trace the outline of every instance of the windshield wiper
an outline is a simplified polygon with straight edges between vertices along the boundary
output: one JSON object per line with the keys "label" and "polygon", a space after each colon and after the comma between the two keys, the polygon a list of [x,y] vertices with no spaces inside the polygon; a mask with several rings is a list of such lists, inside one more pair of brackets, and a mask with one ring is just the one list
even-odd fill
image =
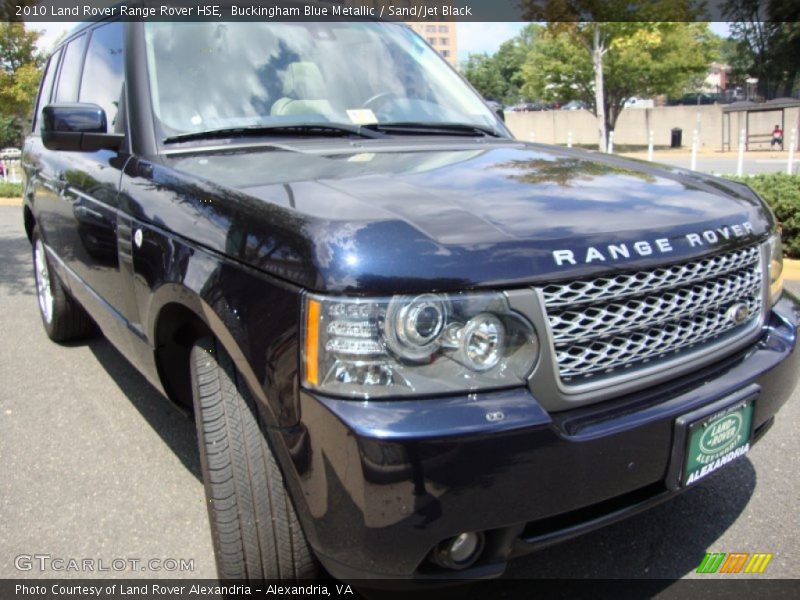
{"label": "windshield wiper", "polygon": [[184,133],[167,137],[163,140],[164,144],[176,143],[199,140],[267,135],[298,136],[316,135],[327,136],[335,135],[339,136],[350,134],[365,138],[384,138],[385,134],[362,126],[336,123],[299,123],[288,125],[266,125],[223,128]]}
{"label": "windshield wiper", "polygon": [[476,134],[482,136],[501,137],[501,134],[494,129],[473,124],[463,123],[433,122],[391,122],[367,125],[370,129],[391,134],[447,135],[475,136]]}

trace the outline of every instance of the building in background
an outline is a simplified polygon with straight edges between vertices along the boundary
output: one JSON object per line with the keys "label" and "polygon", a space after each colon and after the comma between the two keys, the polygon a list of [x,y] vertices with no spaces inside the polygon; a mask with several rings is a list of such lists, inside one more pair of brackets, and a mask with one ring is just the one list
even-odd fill
{"label": "building in background", "polygon": [[[455,68],[458,68],[457,22],[418,22],[406,21],[406,24],[422,37],[443,57]],[[376,0],[344,0],[345,5],[362,6],[371,6],[378,8]],[[430,8],[438,6],[453,6],[453,0],[426,0],[425,5]],[[417,3],[413,0],[396,0],[392,3],[396,8],[417,7]]]}
{"label": "building in background", "polygon": [[422,37],[454,67],[458,68],[457,26],[456,22],[406,22],[410,27]]}
{"label": "building in background", "polygon": [[709,71],[704,81],[703,87],[703,91],[709,93],[721,94],[728,90],[729,84],[729,76],[732,70],[729,65],[713,62],[709,67]]}

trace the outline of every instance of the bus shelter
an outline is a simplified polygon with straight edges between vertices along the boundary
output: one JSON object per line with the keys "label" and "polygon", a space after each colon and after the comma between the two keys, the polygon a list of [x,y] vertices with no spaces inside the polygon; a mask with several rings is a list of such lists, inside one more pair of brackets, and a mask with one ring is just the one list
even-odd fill
{"label": "bus shelter", "polygon": [[[723,107],[722,124],[722,151],[728,151],[732,150],[732,144],[739,131],[744,130],[744,140],[745,150],[750,150],[752,145],[772,142],[772,130],[763,126],[764,122],[779,124],[784,133],[784,144],[789,142],[787,126],[791,129],[800,128],[800,111],[798,111],[798,118],[787,124],[787,110],[796,108],[800,109],[800,100],[789,98],[780,98],[760,103],[749,101],[736,102]],[[774,113],[774,119],[766,119],[769,113]]]}

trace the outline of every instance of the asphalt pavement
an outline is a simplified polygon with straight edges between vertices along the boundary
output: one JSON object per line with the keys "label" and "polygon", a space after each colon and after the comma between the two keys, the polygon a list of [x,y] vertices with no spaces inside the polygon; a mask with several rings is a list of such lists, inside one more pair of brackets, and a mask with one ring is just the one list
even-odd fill
{"label": "asphalt pavement", "polygon": [[[0,578],[31,577],[215,577],[193,422],[168,403],[102,338],[65,346],[49,342],[41,326],[31,273],[29,246],[23,230],[20,206],[0,206],[0,329],[4,342],[0,347],[0,460]],[[798,460],[800,453],[800,392],[796,391],[769,433],[748,455],[674,500],[626,521],[512,562],[506,577],[623,578],[662,578],[666,589],[674,579],[697,576],[694,571],[706,552],[769,552],[775,555],[762,577],[796,577],[800,570],[800,551]],[[48,555],[53,559],[92,559],[107,566],[122,558],[127,568],[102,572],[40,571],[37,563],[18,556]],[[153,559],[175,566],[166,559],[193,561],[193,571],[141,571],[141,563]],[[800,294],[800,283],[789,284]]]}

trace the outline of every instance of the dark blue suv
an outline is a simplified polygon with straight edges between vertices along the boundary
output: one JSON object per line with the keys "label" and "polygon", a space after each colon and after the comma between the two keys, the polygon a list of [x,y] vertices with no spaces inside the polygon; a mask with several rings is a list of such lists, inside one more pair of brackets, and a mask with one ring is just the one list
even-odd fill
{"label": "dark blue suv", "polygon": [[601,154],[519,142],[462,78],[404,25],[367,21],[316,23],[183,23],[103,21],[79,27],[50,56],[22,161],[26,174],[24,221],[31,242],[43,325],[54,342],[75,339],[99,329],[166,397],[193,409],[219,575],[225,579],[308,578],[322,566],[337,578],[446,578],[498,576],[511,557],[612,522],[669,498],[745,454],[767,429],[798,380],[798,304],[782,290],[782,253],[776,221],[764,202],[743,184]]}

